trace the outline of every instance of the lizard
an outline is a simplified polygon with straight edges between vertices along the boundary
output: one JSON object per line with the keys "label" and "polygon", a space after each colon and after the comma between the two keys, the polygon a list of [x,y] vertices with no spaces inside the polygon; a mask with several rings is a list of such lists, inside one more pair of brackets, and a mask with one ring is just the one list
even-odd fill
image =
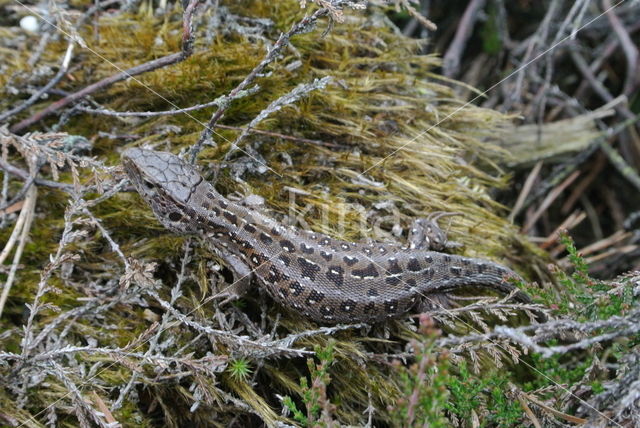
{"label": "lizard", "polygon": [[[513,270],[492,261],[449,254],[429,249],[429,243],[442,250],[445,239],[435,222],[422,219],[415,222],[410,231],[410,245],[378,242],[352,242],[335,239],[325,234],[284,225],[257,210],[226,198],[201,176],[195,167],[172,153],[139,148],[129,148],[122,153],[123,166],[135,188],[149,205],[161,224],[174,233],[199,236],[217,248],[236,271],[252,272],[271,297],[285,307],[317,322],[329,324],[347,322],[379,322],[432,307],[432,299],[463,286],[482,286],[506,294],[511,293],[518,302],[531,303],[530,297],[505,279],[509,277],[521,279]],[[429,236],[438,238],[432,243]]]}

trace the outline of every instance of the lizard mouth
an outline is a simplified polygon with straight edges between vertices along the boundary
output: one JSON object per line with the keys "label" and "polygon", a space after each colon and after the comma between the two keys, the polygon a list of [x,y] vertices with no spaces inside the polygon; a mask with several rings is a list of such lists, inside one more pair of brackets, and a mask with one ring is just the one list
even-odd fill
{"label": "lizard mouth", "polygon": [[146,198],[150,198],[155,192],[155,185],[149,181],[144,178],[139,168],[133,160],[127,157],[123,157],[122,163],[125,171],[128,176],[130,181],[141,195]]}

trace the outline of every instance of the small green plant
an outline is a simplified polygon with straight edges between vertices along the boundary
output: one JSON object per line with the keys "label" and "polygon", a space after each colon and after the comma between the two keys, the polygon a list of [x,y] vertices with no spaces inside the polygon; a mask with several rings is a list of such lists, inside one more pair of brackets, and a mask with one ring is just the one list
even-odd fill
{"label": "small green plant", "polygon": [[324,427],[334,426],[332,415],[335,409],[334,405],[330,403],[327,394],[327,386],[331,383],[331,378],[328,371],[334,361],[333,350],[335,342],[332,338],[325,348],[315,347],[315,350],[319,363],[317,363],[311,358],[307,359],[307,365],[309,370],[311,381],[310,386],[307,377],[300,377],[300,385],[302,392],[301,397],[305,407],[304,411],[297,408],[296,404],[291,397],[285,396],[282,401],[284,405],[291,413],[294,419],[303,426]]}
{"label": "small green plant", "polygon": [[230,374],[231,378],[237,381],[246,381],[246,380],[252,372],[249,361],[244,358],[241,358],[232,360],[227,369]]}
{"label": "small green plant", "polygon": [[448,370],[448,355],[444,353],[438,353],[435,347],[435,339],[440,335],[440,331],[436,329],[431,318],[423,314],[420,319],[420,331],[424,337],[423,341],[414,340],[410,343],[416,360],[409,368],[397,361],[393,364],[400,373],[400,387],[402,395],[393,406],[389,406],[388,409],[393,421],[393,426],[411,427],[416,426],[428,426],[432,428],[445,427],[449,425],[443,413],[444,408],[449,397],[447,385],[450,381]]}
{"label": "small green plant", "polygon": [[[588,305],[592,303],[594,299],[588,292],[588,286],[594,283],[588,274],[588,266],[583,257],[579,254],[571,237],[565,232],[561,232],[559,238],[562,244],[565,246],[568,253],[568,259],[574,270],[573,274],[569,274],[561,270],[556,271],[558,281],[565,291],[564,296],[572,296],[574,300],[584,305]],[[575,303],[570,299],[564,299],[564,301],[558,303],[558,307],[562,313],[571,313],[575,308]]]}
{"label": "small green plant", "polygon": [[[532,354],[532,359],[538,375],[535,381],[525,383],[525,390],[533,390],[539,388],[543,388],[549,385],[549,383],[560,384],[574,384],[582,379],[585,373],[592,364],[593,356],[589,355],[585,353],[585,355],[582,359],[578,360],[561,355],[557,355],[547,358],[543,358],[538,354]],[[549,341],[549,345],[557,345],[557,340]]]}
{"label": "small green plant", "polygon": [[500,31],[498,23],[500,19],[496,7],[492,5],[488,9],[487,19],[481,29],[481,33],[480,33],[484,52],[490,55],[497,55],[502,49],[502,43]]}
{"label": "small green plant", "polygon": [[[557,272],[558,282],[568,291],[562,295],[572,296],[575,302],[566,299],[558,304],[561,313],[580,313],[579,319],[586,320],[606,319],[616,315],[620,315],[630,308],[633,298],[631,287],[622,288],[619,293],[610,294],[611,286],[590,276],[588,263],[577,250],[571,237],[564,232],[560,234],[560,240],[565,246],[568,253],[568,259],[574,270],[570,275],[562,271]],[[576,303],[581,306],[579,312],[575,309]]]}
{"label": "small green plant", "polygon": [[586,284],[592,281],[588,273],[589,266],[582,256],[576,249],[573,239],[564,231],[560,233],[560,241],[565,246],[568,253],[568,257],[570,262],[574,268],[574,272],[571,276],[574,281]]}
{"label": "small green plant", "polygon": [[449,386],[449,390],[451,395],[451,400],[444,405],[451,413],[464,420],[470,420],[472,411],[480,407],[481,403],[481,393],[486,386],[484,380],[473,377],[463,360],[458,367],[459,373],[452,381]]}
{"label": "small green plant", "polygon": [[506,392],[509,390],[507,381],[500,375],[491,376],[490,382],[491,388],[491,401],[488,407],[489,413],[487,420],[494,423],[496,427],[505,428],[521,426],[523,421],[522,416],[522,410],[518,402],[510,397]]}
{"label": "small green plant", "polygon": [[[596,321],[602,319],[610,319],[615,316],[621,317],[633,307],[633,286],[624,279],[609,284],[593,278],[589,275],[589,265],[576,248],[571,237],[561,232],[560,241],[565,245],[568,255],[568,259],[574,269],[570,275],[562,271],[556,271],[558,281],[564,289],[556,301],[560,313],[578,321]],[[607,379],[607,372],[598,368],[601,360],[616,364],[628,353],[629,345],[633,346],[632,341],[607,344],[606,349],[597,346],[566,353],[558,353],[545,358],[535,353],[531,355],[534,378],[524,383],[522,388],[526,391],[541,390],[548,399],[551,394],[562,395],[564,390],[557,385],[582,385],[581,390],[597,394],[602,393],[604,389],[602,381]],[[563,346],[562,340],[555,338],[545,341],[545,345],[551,347]]]}
{"label": "small green plant", "polygon": [[478,413],[478,409],[483,409],[482,413],[486,413],[486,422],[491,422],[490,426],[505,427],[520,426],[522,421],[522,412],[518,403],[506,395],[509,380],[504,373],[495,371],[480,375],[476,375],[470,372],[466,364],[462,362],[458,368],[458,374],[450,378],[449,389],[452,397],[445,405],[448,411],[459,420],[473,420],[473,412]]}

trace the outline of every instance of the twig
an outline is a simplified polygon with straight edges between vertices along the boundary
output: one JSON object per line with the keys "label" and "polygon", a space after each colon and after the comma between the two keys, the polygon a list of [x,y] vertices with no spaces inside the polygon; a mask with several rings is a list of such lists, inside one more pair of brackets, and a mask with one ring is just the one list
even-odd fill
{"label": "twig", "polygon": [[626,62],[627,68],[625,81],[623,89],[623,93],[630,96],[636,88],[638,81],[638,50],[632,41],[628,32],[623,25],[614,10],[610,0],[602,0],[603,7],[606,11],[607,17],[619,40],[626,58]]}
{"label": "twig", "polygon": [[236,335],[230,332],[213,328],[199,323],[193,320],[188,316],[181,313],[170,303],[160,297],[155,291],[147,289],[145,293],[154,298],[164,309],[168,311],[178,320],[184,325],[192,328],[202,333],[213,336],[224,343],[234,346],[239,351],[250,353],[251,351],[258,352],[262,358],[266,358],[270,356],[291,355],[295,356],[310,355],[314,355],[314,351],[309,351],[302,349],[294,349],[280,346],[272,341],[268,342],[262,342],[249,339],[245,337]]}
{"label": "twig", "polygon": [[[589,68],[592,73],[597,73],[608,58],[616,52],[621,41],[616,37],[607,44],[601,51],[602,53],[597,56],[590,65]],[[582,97],[583,94],[588,85],[587,81],[583,80],[572,96],[577,99]],[[640,21],[628,27],[628,31],[631,35],[640,30]]]}
{"label": "twig", "polygon": [[19,236],[22,231],[23,226],[26,220],[26,210],[22,210],[20,215],[17,220],[12,233],[10,237],[3,248],[2,252],[0,254],[0,266],[8,256],[16,242]]}
{"label": "twig", "polygon": [[[591,86],[594,92],[606,102],[610,102],[614,100],[614,96],[606,88],[596,77],[587,63],[584,59],[575,49],[570,50],[570,55],[574,63],[582,75]],[[621,115],[627,119],[635,118],[635,114],[624,104],[616,104],[615,108]]]}
{"label": "twig", "polygon": [[22,188],[18,192],[11,200],[4,204],[0,205],[0,212],[6,212],[9,207],[11,207],[23,198],[26,194],[29,189],[33,184],[35,182],[36,176],[40,168],[39,166],[36,166],[34,173],[29,176]]}
{"label": "twig", "polygon": [[331,81],[331,77],[327,76],[316,80],[308,84],[301,84],[297,86],[292,90],[286,94],[280,97],[271,103],[254,118],[235,141],[231,143],[231,146],[225,155],[224,160],[227,161],[236,151],[240,149],[239,144],[250,132],[254,127],[271,114],[279,110],[283,107],[287,105],[295,102],[301,98],[308,95],[312,91],[325,88],[327,84]]}
{"label": "twig", "polygon": [[115,418],[107,406],[102,399],[94,389],[91,394],[94,402],[109,424],[114,427],[120,425]]}
{"label": "twig", "polygon": [[546,411],[569,422],[579,424],[584,424],[588,422],[588,420],[570,415],[559,411],[545,404],[541,401],[526,393],[520,391],[519,398],[527,400],[537,405]]}
{"label": "twig", "polygon": [[[220,105],[221,98],[228,99],[225,97],[221,97],[213,101],[181,109],[152,112],[119,112],[107,109],[95,109],[81,106],[77,107],[78,110],[88,113],[119,117],[151,117],[169,115],[175,115],[187,112]],[[317,140],[300,137],[259,129],[233,126],[228,125],[216,124],[215,128],[231,130],[269,136],[276,138],[305,143],[332,148],[344,148],[345,146],[336,143],[332,143],[327,141]],[[257,90],[258,86],[246,91],[241,91],[240,96],[243,92],[248,95],[253,93],[254,88]]]}
{"label": "twig", "polygon": [[[214,106],[220,106],[231,101],[226,95],[209,102],[184,108],[163,111],[149,112],[119,112],[107,109],[96,109],[80,106],[77,107],[78,110],[83,112],[118,117],[151,117],[175,115],[207,108]],[[256,86],[245,91],[241,91],[237,94],[236,99],[253,94],[258,91],[259,87]]]}
{"label": "twig", "polygon": [[454,77],[458,73],[460,65],[460,58],[468,40],[471,34],[480,9],[484,7],[486,0],[471,0],[468,5],[459,23],[453,40],[443,58],[443,74],[448,77]]}
{"label": "twig", "polygon": [[91,17],[101,10],[113,5],[124,2],[126,0],[106,0],[102,2],[97,2],[88,9],[84,14],[81,19],[79,19],[76,25],[76,28],[80,28],[84,26],[88,21]]}
{"label": "twig", "polygon": [[27,192],[27,196],[25,204],[16,223],[12,236],[0,255],[0,264],[2,264],[11,250],[15,241],[14,237],[20,232],[20,236],[9,274],[3,288],[0,298],[0,319],[6,302],[15,277],[16,272],[23,252],[34,215],[35,209],[35,205],[37,198],[37,187],[31,186]]}
{"label": "twig", "polygon": [[77,385],[68,377],[66,372],[63,367],[53,360],[48,365],[50,369],[49,371],[63,383],[71,395],[71,399],[75,413],[82,428],[89,428],[93,426],[87,418],[87,416],[91,418],[94,424],[103,428],[111,428],[109,424],[102,420],[102,414],[88,404]]}
{"label": "twig", "polygon": [[[591,244],[580,249],[579,251],[582,256],[587,256],[598,251],[611,247],[622,242],[626,240],[632,236],[632,232],[627,232],[620,230],[618,230],[611,235],[601,240],[595,242]],[[561,263],[569,264],[567,258],[558,261]]]}
{"label": "twig", "polygon": [[612,146],[606,143],[602,143],[600,147],[607,156],[609,160],[623,177],[637,189],[637,191],[640,191],[640,176],[624,159]]}
{"label": "twig", "polygon": [[183,17],[182,51],[165,56],[125,70],[103,79],[63,98],[51,104],[43,110],[20,122],[12,126],[10,130],[15,133],[19,132],[66,106],[83,98],[97,91],[102,90],[113,84],[127,79],[137,75],[145,73],[183,61],[191,55],[193,51],[192,18],[194,10],[199,0],[190,0],[189,4],[185,10]]}
{"label": "twig", "polygon": [[[550,24],[552,19],[558,8],[559,4],[558,0],[552,0],[551,4],[548,7],[547,12],[541,24],[533,36],[529,38],[526,44],[527,48],[521,63],[529,64],[530,58],[538,56],[538,46],[539,46],[546,41]],[[534,72],[534,67],[521,67],[517,72],[517,76],[515,88],[507,98],[505,108],[508,110],[522,98],[522,91],[525,74],[530,74]]]}
{"label": "twig", "polygon": [[57,248],[55,254],[50,254],[49,262],[41,271],[36,293],[31,304],[26,306],[29,310],[29,315],[25,324],[23,333],[22,348],[22,357],[25,364],[28,362],[35,345],[33,341],[33,331],[36,317],[48,304],[41,300],[48,293],[54,290],[48,283],[54,271],[60,267],[63,263],[74,259],[75,255],[65,252],[66,246],[84,235],[83,231],[74,231],[74,223],[73,218],[76,214],[79,206],[83,202],[77,194],[71,193],[72,197],[72,201],[65,211],[64,218],[64,228]]}
{"label": "twig", "polygon": [[181,61],[185,59],[184,54],[179,52],[142,64],[120,72],[88,86],[81,90],[53,103],[41,111],[11,127],[10,130],[15,133],[19,132],[66,106],[83,98],[97,91],[102,90],[115,83],[129,78],[133,76],[155,70]]}
{"label": "twig", "polygon": [[595,159],[594,165],[590,166],[588,175],[583,179],[574,187],[572,192],[560,209],[560,212],[564,214],[569,213],[579,198],[584,195],[587,188],[593,183],[605,166],[605,157],[600,154]]}
{"label": "twig", "polygon": [[37,47],[30,57],[27,63],[29,67],[33,67],[37,63],[44,52],[47,45],[51,37],[52,32],[46,32],[41,37]]}
{"label": "twig", "polygon": [[543,201],[535,212],[526,222],[522,229],[522,233],[527,233],[535,224],[543,213],[571,183],[577,179],[580,174],[580,171],[574,171],[570,176],[565,179],[562,183],[551,191]]}
{"label": "twig", "polygon": [[[28,181],[31,176],[28,172],[14,166],[4,161],[0,157],[0,168],[8,173],[16,176]],[[69,184],[48,180],[36,178],[35,177],[34,181],[36,185],[42,186],[60,189],[67,191],[73,191],[73,186]]]}
{"label": "twig", "polygon": [[[288,135],[280,133],[258,129],[253,128],[248,130],[249,133],[259,134],[287,140],[311,144],[321,146],[332,148],[344,148],[345,146],[335,143],[319,140],[310,139]],[[226,125],[217,124],[216,127],[217,128],[232,130],[243,131],[248,128],[237,127]]]}
{"label": "twig", "polygon": [[510,222],[513,222],[515,218],[522,208],[526,200],[532,189],[535,182],[538,177],[544,161],[538,161],[530,172],[526,179],[522,189],[510,214],[508,218]]}
{"label": "twig", "polygon": [[542,426],[537,418],[531,409],[527,404],[523,396],[525,395],[523,392],[519,391],[517,393],[518,402],[519,401],[525,413],[534,426],[536,428],[542,428]]}
{"label": "twig", "polygon": [[[276,59],[282,49],[289,44],[290,38],[295,35],[311,31],[317,20],[330,12],[328,8],[320,8],[310,16],[306,16],[300,21],[292,26],[288,32],[281,35],[264,58],[229,94],[227,98],[231,99],[235,98],[238,93],[248,87],[265,68],[267,66]],[[204,143],[209,140],[217,123],[228,108],[230,104],[224,104],[214,113],[201,134],[198,140],[192,147],[190,153],[190,162],[194,163],[201,150]]]}
{"label": "twig", "polygon": [[[184,252],[181,262],[181,269],[177,279],[176,283],[171,292],[171,298],[169,302],[173,306],[181,294],[181,289],[184,281],[187,276],[186,272],[186,268],[191,259],[189,254],[190,248],[190,241],[187,241],[185,245]],[[167,329],[167,325],[172,317],[168,311],[163,314],[161,322],[156,331],[156,334],[148,341],[149,345],[147,350],[145,353],[145,357],[149,356],[153,354],[163,332]],[[134,372],[131,378],[125,387],[121,389],[119,396],[113,405],[113,409],[119,409],[139,376],[137,372]],[[180,355],[182,352],[178,352],[173,355]]]}
{"label": "twig", "polygon": [[414,8],[408,0],[401,0],[404,7],[413,18],[415,21],[420,23],[424,27],[428,30],[433,32],[437,30],[437,25],[427,18]]}
{"label": "twig", "polygon": [[130,268],[129,262],[117,243],[112,239],[111,235],[102,224],[100,220],[94,216],[89,209],[85,206],[81,211],[88,216],[93,224],[99,229],[102,235],[109,243],[111,248],[119,257],[122,261],[126,269]]}
{"label": "twig", "polygon": [[[625,245],[625,246],[610,248],[603,252],[589,257],[585,257],[585,261],[588,265],[592,265],[596,263],[606,259],[610,257],[624,255],[626,254],[631,256],[639,250],[640,246],[636,245]],[[632,237],[630,233],[628,237]]]}
{"label": "twig", "polygon": [[[547,55],[544,62],[545,74],[544,79],[534,99],[531,103],[532,107],[537,109],[537,123],[544,123],[544,115],[546,111],[546,106],[554,70],[554,59],[552,55]],[[584,11],[590,0],[580,0],[574,2],[571,8],[562,22],[551,43],[552,46],[559,42],[565,35],[566,30],[577,13],[578,19],[582,19],[583,14],[578,11]],[[550,5],[548,14],[545,18],[545,24],[541,27],[544,29],[543,40],[546,40],[550,20],[560,5],[560,3],[555,1]],[[574,29],[579,27],[580,22],[577,19],[574,23]],[[570,38],[575,38],[575,31]]]}
{"label": "twig", "polygon": [[551,233],[545,238],[542,238],[542,242],[538,245],[543,249],[548,249],[552,244],[556,243],[562,231],[568,231],[572,229],[583,221],[586,217],[586,213],[580,211],[576,211],[570,215]]}
{"label": "twig", "polygon": [[26,101],[12,109],[0,114],[0,122],[2,122],[14,115],[28,108],[40,99],[43,94],[47,92],[61,80],[65,75],[67,73],[75,45],[74,43],[70,43],[68,46],[59,70],[53,78],[44,86],[37,91]]}
{"label": "twig", "polygon": [[[551,176],[545,182],[538,186],[523,206],[527,207],[543,195],[547,195],[551,187],[555,186],[559,182],[564,179],[576,170],[576,166],[582,163],[592,155],[602,145],[607,145],[607,139],[624,131],[630,125],[634,123],[640,118],[640,114],[616,124],[606,134],[602,135],[593,140],[593,144],[562,165],[555,168]],[[621,167],[624,163],[623,161],[620,165]]]}
{"label": "twig", "polygon": [[[436,345],[440,347],[448,347],[466,345],[502,339],[507,339],[547,358],[559,354],[565,354],[576,349],[585,349],[594,344],[608,341],[620,337],[632,337],[640,332],[640,309],[636,308],[624,316],[613,316],[608,319],[588,322],[581,322],[570,319],[551,320],[546,323],[513,328],[499,325],[492,331],[484,333],[474,333],[461,337],[448,337],[437,340]],[[566,337],[566,332],[580,332],[584,335],[591,333],[598,333],[594,336],[584,338],[571,343],[556,345],[543,346],[539,343],[548,343],[553,337]],[[581,335],[577,337],[585,337]]]}
{"label": "twig", "polygon": [[[5,206],[8,199],[9,185],[10,181],[9,180],[9,174],[5,172],[3,175],[2,186],[0,193],[0,205]],[[6,222],[7,218],[8,210],[12,208],[10,206],[4,210],[0,212],[0,229],[3,228]]]}

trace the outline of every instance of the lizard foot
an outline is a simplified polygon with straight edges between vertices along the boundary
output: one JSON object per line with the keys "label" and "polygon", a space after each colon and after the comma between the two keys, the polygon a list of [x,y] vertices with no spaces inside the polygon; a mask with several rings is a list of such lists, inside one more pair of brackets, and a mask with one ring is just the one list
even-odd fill
{"label": "lizard foot", "polygon": [[441,217],[450,216],[462,215],[462,213],[456,212],[445,212],[439,211],[432,213],[425,218],[421,218],[414,220],[409,230],[408,242],[411,249],[430,249],[434,251],[441,251],[447,248],[452,248],[461,246],[462,244],[452,241],[448,241],[446,233],[438,224],[437,222]]}

